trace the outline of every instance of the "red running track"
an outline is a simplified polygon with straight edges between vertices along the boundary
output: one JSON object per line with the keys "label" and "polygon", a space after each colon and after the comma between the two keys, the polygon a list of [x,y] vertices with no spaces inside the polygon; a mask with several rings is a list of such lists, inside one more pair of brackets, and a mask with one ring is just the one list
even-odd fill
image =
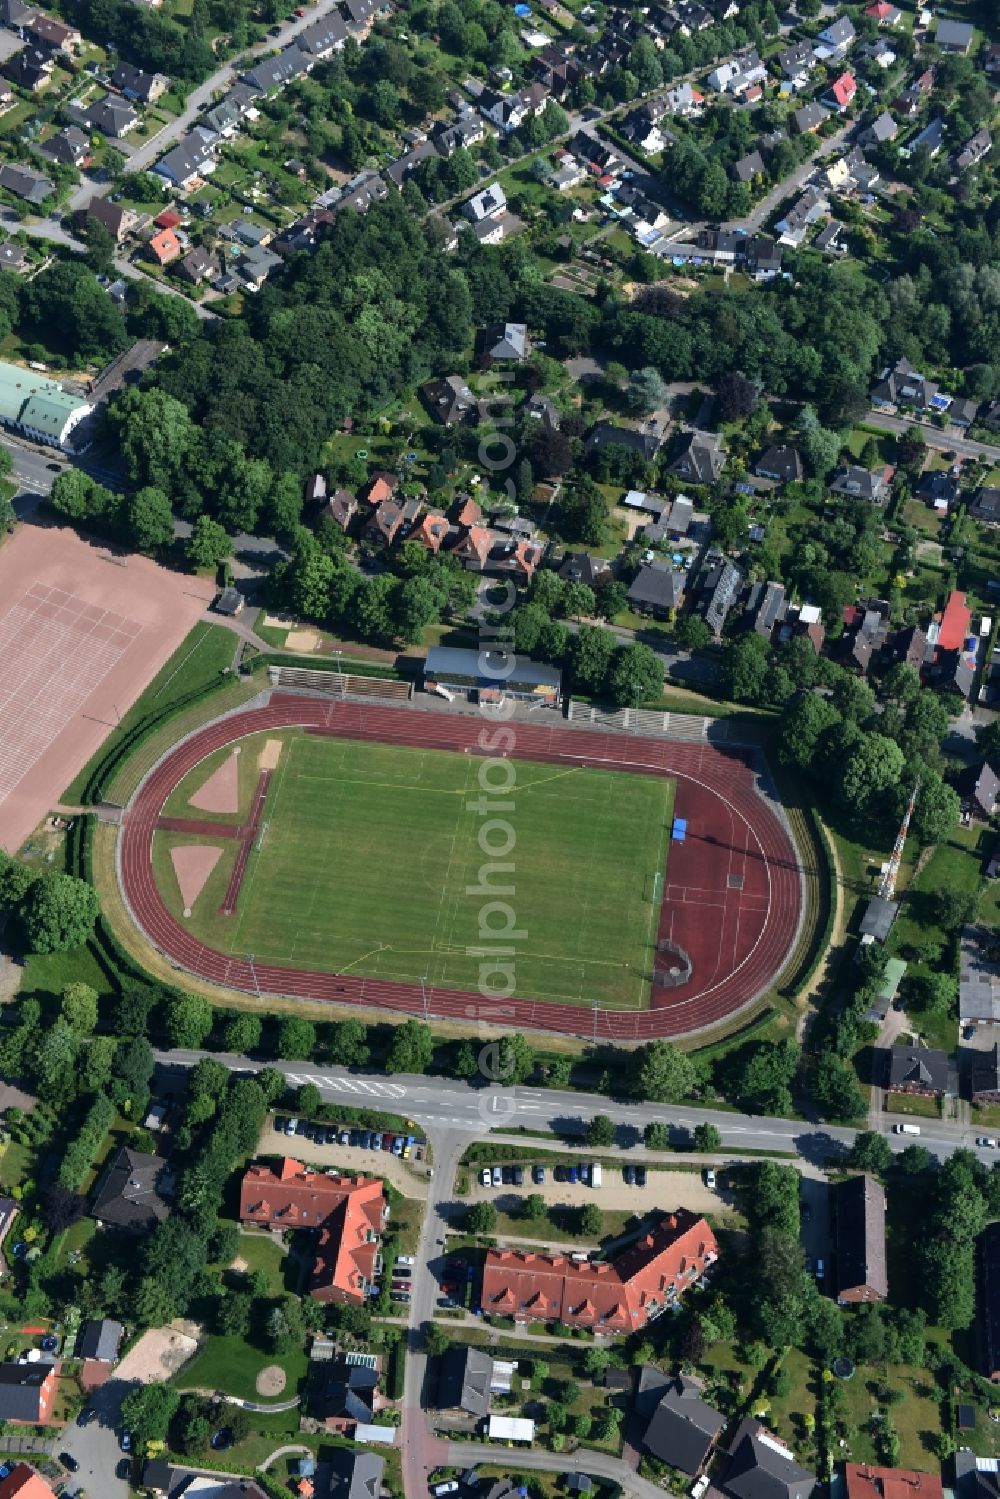
{"label": "red running track", "polygon": [[119,847],[120,884],[133,916],[150,941],[176,964],[213,983],[245,990],[420,1014],[424,1003],[419,985],[258,964],[227,957],[194,939],[166,908],[152,874],[152,838],[165,801],[182,778],[207,755],[250,734],[290,726],[349,739],[486,754],[480,735],[496,744],[502,731],[516,736],[516,758],[673,777],[676,782],[675,815],[688,819],[687,842],[671,844],[659,932],[685,948],[694,963],[691,978],[674,990],[654,986],[650,1010],[631,1012],[528,1000],[492,1000],[477,993],[429,987],[427,1009],[434,1017],[625,1041],[690,1034],[725,1019],[758,997],[773,982],[794,942],[802,909],[798,858],[782,824],[757,791],[751,755],[707,745],[628,737],[552,724],[513,723],[503,731],[482,720],[274,693],[267,706],[223,718],[178,745],[147,777],[124,816]]}

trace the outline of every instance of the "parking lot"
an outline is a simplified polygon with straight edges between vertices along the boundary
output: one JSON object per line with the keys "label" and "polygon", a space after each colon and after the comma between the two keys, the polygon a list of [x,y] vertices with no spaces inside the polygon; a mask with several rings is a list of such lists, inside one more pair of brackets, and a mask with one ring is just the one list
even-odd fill
{"label": "parking lot", "polygon": [[[578,1161],[567,1161],[566,1166],[546,1164],[544,1183],[534,1182],[531,1163],[520,1163],[524,1179],[519,1187],[511,1179],[494,1187],[492,1177],[488,1187],[480,1180],[484,1166],[469,1167],[471,1200],[487,1199],[506,1212],[530,1193],[538,1193],[551,1205],[579,1206],[593,1202],[603,1210],[645,1212],[658,1208],[666,1212],[678,1207],[717,1217],[725,1213],[733,1200],[725,1188],[724,1176],[718,1177],[716,1187],[708,1187],[701,1171],[646,1170],[645,1185],[627,1184],[620,1170],[603,1167],[601,1185],[595,1188],[582,1181],[556,1180],[555,1170],[564,1176],[571,1165],[587,1164],[585,1156]],[[500,1168],[510,1176],[513,1170],[504,1163]]]}
{"label": "parking lot", "polygon": [[426,1198],[428,1173],[425,1157],[425,1148],[421,1143],[412,1146],[408,1157],[404,1159],[388,1150],[376,1150],[337,1143],[319,1143],[302,1135],[287,1136],[276,1129],[274,1119],[269,1117],[263,1128],[258,1145],[258,1152],[263,1154],[289,1156],[306,1164],[325,1168],[336,1167],[346,1172],[358,1172],[383,1177],[409,1197]]}

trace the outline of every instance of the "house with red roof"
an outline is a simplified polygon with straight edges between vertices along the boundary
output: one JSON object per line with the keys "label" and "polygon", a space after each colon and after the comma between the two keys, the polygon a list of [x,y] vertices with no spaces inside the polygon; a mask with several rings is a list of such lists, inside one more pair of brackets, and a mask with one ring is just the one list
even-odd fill
{"label": "house with red roof", "polygon": [[240,1222],[249,1225],[262,1225],[276,1232],[287,1230],[316,1230],[319,1239],[309,1279],[309,1294],[318,1301],[363,1306],[381,1267],[380,1237],[390,1213],[380,1180],[312,1172],[290,1157],[273,1164],[251,1165],[244,1174],[240,1194]]}
{"label": "house with red roof", "polygon": [[171,228],[167,228],[160,231],[149,240],[147,247],[152,258],[161,266],[169,265],[182,254],[183,246],[175,230]]}
{"label": "house with red roof", "polygon": [[864,11],[864,16],[877,21],[879,27],[894,28],[900,24],[903,18],[901,9],[887,0],[875,0],[875,3],[868,5]]}
{"label": "house with red roof", "polygon": [[844,71],[833,83],[824,101],[840,112],[846,111],[854,100],[857,89],[856,77],[848,71]]}
{"label": "house with red roof", "polygon": [[847,1499],[944,1499],[941,1475],[924,1472],[846,1462],[844,1469]]}
{"label": "house with red roof", "polygon": [[603,1333],[629,1334],[675,1305],[686,1292],[718,1259],[718,1243],[705,1219],[686,1209],[677,1209],[611,1261],[581,1261],[569,1255],[497,1249],[487,1251],[483,1274],[482,1312],[512,1318],[517,1322],[550,1321]]}
{"label": "house with red roof", "polygon": [[378,470],[373,474],[365,487],[361,491],[359,496],[361,500],[372,505],[377,506],[389,499],[394,495],[399,483],[398,476],[387,471]]}
{"label": "house with red roof", "polygon": [[18,1462],[11,1468],[6,1477],[0,1480],[0,1499],[55,1499],[54,1491],[38,1472],[26,1463]]}
{"label": "house with red roof", "polygon": [[446,539],[450,529],[449,523],[445,516],[438,513],[426,513],[413,533],[411,539],[418,541],[433,554],[437,553]]}
{"label": "house with red roof", "polygon": [[153,221],[155,227],[162,230],[178,228],[182,222],[181,215],[174,210],[170,209],[166,209],[156,216]]}
{"label": "house with red roof", "polygon": [[971,621],[971,612],[967,606],[965,593],[955,590],[950,594],[940,620],[937,643],[939,648],[943,650],[963,649],[970,631]]}

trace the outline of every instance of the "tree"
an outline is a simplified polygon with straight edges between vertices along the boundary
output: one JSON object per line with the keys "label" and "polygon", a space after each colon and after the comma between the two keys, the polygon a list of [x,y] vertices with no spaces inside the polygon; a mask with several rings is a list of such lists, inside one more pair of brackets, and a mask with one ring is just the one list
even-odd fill
{"label": "tree", "polygon": [[731,701],[760,705],[765,700],[764,685],[767,677],[769,661],[769,649],[768,642],[755,633],[747,633],[727,647],[723,663],[724,690]]}
{"label": "tree", "polygon": [[523,1216],[530,1220],[539,1221],[545,1218],[547,1214],[547,1207],[545,1199],[541,1194],[533,1193],[523,1200]]}
{"label": "tree", "polygon": [[82,946],[92,935],[100,907],[99,899],[95,890],[83,880],[59,873],[47,872],[34,881],[28,890],[21,905],[21,917],[29,949],[37,954],[66,951]]}
{"label": "tree", "polygon": [[946,933],[950,934],[971,923],[975,918],[978,902],[978,893],[953,888],[945,886],[934,892],[931,899],[931,909],[935,923]]}
{"label": "tree", "polygon": [[232,543],[224,527],[207,514],[201,514],[196,520],[185,548],[187,560],[196,569],[214,569],[229,556],[232,550]]}
{"label": "tree", "polygon": [[580,1212],[579,1229],[581,1234],[593,1238],[599,1236],[603,1228],[603,1213],[596,1203],[588,1203],[583,1206]]}
{"label": "tree", "polygon": [[481,1200],[472,1205],[468,1213],[468,1224],[471,1233],[478,1235],[489,1235],[495,1230],[497,1221],[497,1210],[491,1202],[485,1200]]}
{"label": "tree", "polygon": [[784,763],[793,765],[802,770],[809,770],[817,758],[826,732],[841,722],[838,712],[827,699],[808,692],[797,700],[784,714],[779,754]]}
{"label": "tree", "polygon": [[153,486],[145,486],[134,493],[128,500],[126,506],[126,525],[132,541],[140,550],[151,551],[171,544],[174,533],[174,520],[169,498],[162,490]]}
{"label": "tree", "polygon": [[91,1034],[96,1028],[98,1017],[98,992],[88,984],[81,982],[72,982],[63,989],[60,1006],[60,1013],[71,1029],[81,1036]]}
{"label": "tree", "polygon": [[406,1073],[425,1074],[432,1060],[434,1047],[432,1034],[427,1024],[414,1020],[408,1020],[395,1029],[386,1061],[386,1072],[391,1073]]}
{"label": "tree", "polygon": [[675,1103],[690,1095],[695,1083],[696,1070],[689,1057],[666,1040],[656,1040],[646,1044],[638,1053],[639,1064],[636,1073],[635,1091],[639,1098],[652,1102]]}
{"label": "tree", "polygon": [[181,1049],[198,1049],[212,1029],[214,1018],[213,1008],[209,1000],[200,994],[182,993],[170,994],[164,1007],[163,1021],[165,1034],[169,1045]]}
{"label": "tree", "polygon": [[439,1323],[431,1323],[425,1327],[424,1338],[425,1350],[430,1357],[440,1357],[450,1348],[452,1340],[446,1328]]}
{"label": "tree", "polygon": [[813,1095],[824,1116],[840,1120],[851,1120],[862,1116],[866,1111],[866,1105],[851,1067],[833,1052],[827,1052],[819,1058],[813,1080]]}
{"label": "tree", "polygon": [[618,646],[610,659],[606,685],[609,695],[616,704],[635,706],[644,702],[658,700],[662,694],[664,675],[662,662],[649,647],[638,643]]}
{"label": "tree", "polygon": [[150,1442],[164,1440],[180,1400],[180,1393],[167,1384],[156,1383],[131,1387],[124,1396],[121,1407],[122,1426],[131,1433],[135,1450],[142,1453]]}
{"label": "tree", "polygon": [[308,1117],[315,1115],[322,1101],[322,1096],[318,1087],[312,1083],[304,1083],[298,1088],[296,1096],[296,1107],[298,1112]]}
{"label": "tree", "polygon": [[843,805],[856,813],[862,813],[871,806],[875,798],[898,783],[905,764],[903,753],[897,744],[882,734],[870,733],[861,736],[847,758],[840,773],[839,795]]}
{"label": "tree", "polygon": [[602,1114],[592,1116],[588,1123],[586,1133],[587,1144],[597,1147],[610,1146],[614,1144],[616,1133],[614,1124],[610,1117]]}
{"label": "tree", "polygon": [[227,1051],[243,1055],[255,1050],[260,1044],[262,1032],[262,1022],[259,1017],[248,1013],[238,1013],[227,1020],[223,1033],[224,1044]]}
{"label": "tree", "polygon": [[570,639],[567,655],[569,670],[573,686],[584,693],[595,694],[600,691],[607,677],[612,657],[617,647],[617,640],[612,631],[592,626],[582,626]]}
{"label": "tree", "polygon": [[656,367],[647,366],[633,372],[630,376],[625,398],[629,410],[642,416],[666,406],[669,400],[669,389]]}
{"label": "tree", "polygon": [[876,1174],[884,1174],[889,1168],[892,1162],[892,1153],[888,1141],[881,1133],[869,1130],[859,1133],[856,1137],[849,1156],[850,1164],[858,1169]]}
{"label": "tree", "polygon": [[665,1150],[670,1149],[670,1133],[669,1126],[665,1121],[656,1120],[648,1123],[644,1129],[644,1143],[648,1149]]}
{"label": "tree", "polygon": [[316,1029],[314,1023],[300,1016],[289,1015],[282,1018],[279,1024],[276,1039],[278,1056],[288,1060],[308,1060],[313,1056],[316,1048]]}
{"label": "tree", "polygon": [[696,1150],[706,1153],[713,1153],[719,1151],[722,1146],[722,1135],[718,1128],[709,1121],[696,1126],[694,1133],[694,1142]]}
{"label": "tree", "polygon": [[350,1067],[364,1067],[370,1059],[370,1049],[367,1038],[368,1033],[366,1028],[360,1020],[349,1019],[336,1025],[331,1048],[331,1059],[335,1064]]}
{"label": "tree", "polygon": [[913,815],[912,826],[922,844],[940,843],[947,839],[958,826],[961,812],[961,803],[958,794],[935,772],[924,770],[921,774],[921,780]]}
{"label": "tree", "polygon": [[719,419],[726,423],[736,422],[753,414],[759,404],[760,396],[760,389],[757,383],[735,370],[726,370],[720,376],[716,385],[716,398]]}

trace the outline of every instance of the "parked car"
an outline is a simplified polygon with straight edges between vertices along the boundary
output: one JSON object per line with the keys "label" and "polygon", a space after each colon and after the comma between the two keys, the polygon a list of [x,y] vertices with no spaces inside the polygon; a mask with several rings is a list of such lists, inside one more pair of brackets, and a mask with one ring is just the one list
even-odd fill
{"label": "parked car", "polygon": [[818,1258],[816,1261],[814,1273],[816,1278],[820,1280],[824,1279],[825,1275],[825,1263],[822,1258]]}
{"label": "parked car", "polygon": [[93,1418],[96,1413],[93,1408],[85,1407],[79,1414],[76,1420],[76,1424],[80,1427],[86,1427]]}
{"label": "parked car", "polygon": [[990,1137],[977,1137],[975,1144],[979,1147],[990,1148],[994,1149],[998,1148],[998,1143],[997,1139]]}
{"label": "parked car", "polygon": [[502,1168],[502,1184],[509,1185],[513,1184],[513,1168],[508,1165]]}
{"label": "parked car", "polygon": [[576,1166],[571,1166],[567,1168],[567,1179],[569,1183],[576,1184],[579,1179],[579,1174]]}
{"label": "parked car", "polygon": [[808,1203],[802,1204],[801,1213],[802,1221],[807,1224],[811,1222],[812,1218],[812,1206]]}
{"label": "parked car", "polygon": [[345,1129],[340,1132],[339,1139],[339,1143],[343,1146],[350,1144],[350,1133]]}
{"label": "parked car", "polygon": [[355,1129],[350,1132],[349,1141],[351,1146],[356,1147],[361,1143],[362,1135],[360,1130]]}
{"label": "parked car", "polygon": [[411,1293],[408,1291],[393,1289],[390,1294],[390,1300],[397,1303],[405,1304],[411,1302]]}
{"label": "parked car", "polygon": [[74,1473],[79,1471],[80,1463],[69,1451],[64,1451],[59,1454],[59,1460],[67,1470]]}
{"label": "parked car", "polygon": [[590,1168],[588,1164],[584,1163],[579,1163],[577,1170],[580,1182],[584,1184],[589,1184],[590,1180]]}
{"label": "parked car", "polygon": [[717,1184],[717,1179],[715,1170],[711,1168],[706,1168],[703,1174],[705,1186],[713,1190]]}
{"label": "parked car", "polygon": [[636,1185],[643,1188],[647,1183],[647,1171],[646,1167],[640,1165],[635,1168]]}
{"label": "parked car", "polygon": [[452,1309],[456,1308],[457,1304],[453,1297],[449,1295],[445,1295],[438,1298],[437,1305],[443,1309]]}
{"label": "parked car", "polygon": [[402,1157],[406,1148],[405,1139],[401,1136],[397,1136],[394,1141],[392,1147],[392,1153],[398,1157]]}
{"label": "parked car", "polygon": [[131,1448],[131,1434],[127,1431],[122,1431],[120,1439],[120,1443],[121,1447],[124,1452],[130,1452]]}
{"label": "parked car", "polygon": [[560,1164],[554,1167],[553,1172],[554,1180],[558,1182],[564,1181],[568,1179],[567,1168]]}
{"label": "parked car", "polygon": [[484,1167],[480,1174],[480,1184],[485,1187],[490,1187],[492,1183],[492,1173],[489,1167]]}
{"label": "parked car", "polygon": [[382,1132],[375,1132],[371,1139],[371,1144],[370,1148],[374,1150],[380,1150],[382,1146]]}
{"label": "parked car", "polygon": [[117,1464],[116,1472],[118,1479],[127,1480],[131,1477],[131,1460],[127,1457],[122,1457]]}
{"label": "parked car", "polygon": [[435,1499],[442,1499],[442,1496],[457,1492],[459,1487],[458,1481],[450,1480],[431,1485],[431,1492]]}
{"label": "parked car", "polygon": [[629,1164],[623,1167],[623,1178],[626,1185],[634,1185],[635,1181],[635,1168]]}
{"label": "parked car", "polygon": [[283,1134],[287,1133],[287,1128],[288,1122],[287,1118],[280,1116],[276,1116],[274,1123],[274,1128],[275,1132]]}
{"label": "parked car", "polygon": [[519,1187],[523,1185],[524,1179],[524,1169],[520,1166],[515,1166],[513,1170],[513,1179],[514,1185]]}
{"label": "parked car", "polygon": [[293,1118],[289,1118],[286,1123],[284,1133],[288,1136],[294,1135],[296,1133],[299,1120]]}
{"label": "parked car", "polygon": [[500,1166],[497,1165],[492,1168],[491,1178],[493,1187],[498,1187],[502,1185],[502,1171]]}
{"label": "parked car", "polygon": [[391,1151],[395,1143],[396,1137],[393,1133],[386,1133],[383,1137],[381,1148],[385,1151]]}
{"label": "parked car", "polygon": [[415,1257],[411,1255],[397,1255],[396,1259],[396,1263],[400,1265],[413,1266],[416,1262]]}
{"label": "parked car", "polygon": [[532,1179],[534,1183],[540,1185],[545,1183],[546,1179],[546,1175],[545,1168],[539,1164],[532,1167]]}

